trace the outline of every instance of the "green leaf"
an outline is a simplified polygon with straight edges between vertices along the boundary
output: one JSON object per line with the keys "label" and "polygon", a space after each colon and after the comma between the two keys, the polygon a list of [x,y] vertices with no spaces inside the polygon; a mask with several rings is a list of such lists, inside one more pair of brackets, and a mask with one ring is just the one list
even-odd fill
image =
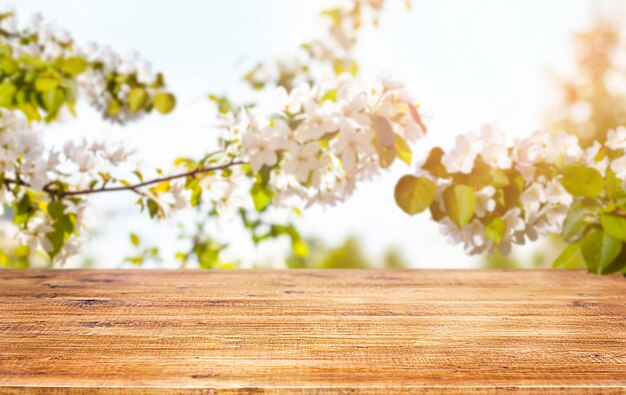
{"label": "green leaf", "polygon": [[292,249],[295,255],[299,257],[306,257],[309,253],[309,248],[308,244],[299,237],[292,237]]}
{"label": "green leaf", "polygon": [[387,118],[377,115],[372,115],[371,117],[372,124],[376,132],[374,139],[374,143],[379,157],[379,162],[382,168],[388,168],[394,161],[396,157],[395,139],[391,124]]}
{"label": "green leaf", "polygon": [[447,216],[446,212],[440,207],[440,202],[438,201],[433,201],[429,208],[432,218],[435,222],[438,222]]}
{"label": "green leaf", "polygon": [[57,201],[53,201],[53,202],[48,203],[47,208],[48,213],[52,219],[58,220],[62,216],[64,215],[64,210],[65,212],[66,206],[62,203]]}
{"label": "green leaf", "polygon": [[330,100],[328,101],[336,102],[337,98],[337,92],[336,88],[325,93],[321,98],[322,102],[326,101]]}
{"label": "green leaf", "polygon": [[501,188],[509,185],[510,181],[506,173],[506,172],[501,169],[495,168],[491,168],[490,173],[491,179],[490,183],[493,187],[497,188]]}
{"label": "green leaf", "polygon": [[621,189],[622,180],[621,180],[616,176],[614,171],[609,167],[606,172],[606,194],[607,198],[612,199],[616,198]]}
{"label": "green leaf", "polygon": [[143,109],[146,104],[148,100],[149,96],[147,92],[144,88],[134,88],[129,92],[128,98],[129,108],[131,112],[135,113]]}
{"label": "green leaf", "polygon": [[25,114],[29,122],[34,120],[39,121],[41,120],[41,116],[38,111],[36,107],[32,104],[27,102],[25,102],[19,105],[19,109]]}
{"label": "green leaf", "polygon": [[436,195],[436,184],[428,178],[418,177],[411,175],[404,175],[398,182],[395,187],[394,194],[395,200],[398,206],[409,215],[414,215],[427,209],[433,201]]}
{"label": "green leaf", "polygon": [[202,194],[203,190],[199,183],[196,183],[194,187],[192,188],[192,192],[190,200],[191,207],[195,207],[200,203],[202,196]]}
{"label": "green leaf", "polygon": [[7,57],[3,58],[0,64],[3,72],[8,75],[11,75],[15,73],[19,70],[19,65],[14,59]]}
{"label": "green leaf", "polygon": [[56,89],[60,82],[58,79],[51,77],[40,76],[35,82],[35,86],[36,90],[41,91],[46,91]]}
{"label": "green leaf", "polygon": [[618,216],[612,215],[603,215],[599,218],[604,229],[605,233],[617,239],[622,241],[626,241],[626,218]]}
{"label": "green leaf", "polygon": [[411,166],[412,156],[412,152],[410,148],[404,139],[398,135],[393,135],[395,136],[394,143],[394,147],[398,157],[408,165]]}
{"label": "green leaf", "polygon": [[574,254],[579,250],[580,246],[578,242],[576,242],[568,245],[562,252],[555,260],[552,265],[552,267],[556,269],[565,263],[569,261]]}
{"label": "green leaf", "polygon": [[253,185],[250,191],[250,194],[253,200],[255,207],[258,212],[262,211],[266,208],[273,198],[275,193],[270,189],[266,187],[261,183],[257,181]]}
{"label": "green leaf", "polygon": [[600,229],[592,229],[585,235],[580,244],[582,253],[588,268],[589,272],[601,274],[605,268],[609,266],[616,258],[620,254],[622,247],[622,242],[607,234]]}
{"label": "green leaf", "polygon": [[626,249],[622,247],[622,250],[616,259],[605,269],[604,269],[602,274],[608,274],[618,272],[620,272],[626,275]]}
{"label": "green leaf", "polygon": [[83,73],[87,69],[88,65],[88,61],[81,57],[71,57],[64,60],[61,69],[63,72],[74,75]]}
{"label": "green leaf", "polygon": [[336,75],[344,74],[343,73],[347,72],[355,76],[358,72],[358,63],[353,60],[348,60],[338,59],[334,61],[333,67]]}
{"label": "green leaf", "polygon": [[129,235],[132,245],[136,247],[139,246],[140,242],[140,239],[138,235],[134,233],[132,233]]}
{"label": "green leaf", "polygon": [[9,82],[3,82],[0,86],[0,106],[5,107],[12,105],[17,89],[13,83]]}
{"label": "green leaf", "polygon": [[37,57],[33,55],[24,54],[19,57],[20,61],[24,64],[28,66],[36,68],[40,68],[45,66],[45,62],[38,57]]}
{"label": "green leaf", "polygon": [[14,209],[13,222],[17,225],[23,225],[27,224],[30,218],[34,213],[36,209],[34,206],[29,194],[26,192],[18,202],[14,203]]}
{"label": "green leaf", "polygon": [[575,237],[583,228],[585,224],[585,217],[589,210],[582,202],[575,202],[569,209],[563,224],[561,235],[565,240],[569,240]]}
{"label": "green leaf", "polygon": [[62,89],[58,88],[57,89],[49,90],[41,93],[41,100],[44,108],[48,113],[52,114],[56,114],[59,110],[65,101],[65,95]]}
{"label": "green leaf", "polygon": [[396,156],[396,151],[394,147],[385,147],[378,145],[380,144],[375,143],[375,145],[379,159],[379,163],[381,167],[385,169],[391,166],[395,160]]}
{"label": "green leaf", "polygon": [[487,238],[491,240],[497,245],[501,242],[504,237],[506,230],[506,224],[501,218],[497,217],[490,222],[486,225],[484,231]]}
{"label": "green leaf", "polygon": [[232,103],[230,101],[227,97],[223,96],[218,96],[210,93],[209,98],[210,100],[216,103],[219,112],[223,114],[225,114],[231,111],[233,107]]}
{"label": "green leaf", "polygon": [[153,218],[159,216],[160,212],[161,209],[159,204],[155,200],[151,198],[147,200],[147,204],[149,212],[150,217]]}
{"label": "green leaf", "polygon": [[175,96],[169,93],[159,92],[154,95],[153,99],[154,107],[162,114],[166,114],[170,112],[175,108],[176,102]]}
{"label": "green leaf", "polygon": [[164,77],[162,73],[157,73],[155,80],[150,84],[150,87],[153,89],[159,89],[164,87],[165,85]]}
{"label": "green leaf", "polygon": [[428,157],[422,166],[422,169],[428,171],[434,176],[438,178],[448,178],[449,175],[444,166],[441,162],[441,160],[444,155],[444,151],[439,147],[436,147],[430,150]]}
{"label": "green leaf", "polygon": [[478,190],[483,188],[491,184],[493,180],[492,179],[491,167],[485,163],[485,161],[479,156],[475,161],[474,166],[470,174],[456,173],[453,178],[454,182],[460,184],[464,184],[472,186]]}
{"label": "green leaf", "polygon": [[115,116],[116,115],[122,110],[122,106],[120,102],[117,100],[113,99],[108,102],[107,107],[107,115],[111,116]]}
{"label": "green leaf", "polygon": [[594,198],[598,197],[604,192],[604,181],[602,176],[596,169],[587,167],[579,164],[575,164],[567,167],[563,170],[563,177],[560,181],[568,192],[575,196]]}
{"label": "green leaf", "polygon": [[469,186],[461,184],[449,186],[443,193],[444,202],[448,215],[451,219],[459,228],[463,228],[471,219],[475,210],[475,189]]}

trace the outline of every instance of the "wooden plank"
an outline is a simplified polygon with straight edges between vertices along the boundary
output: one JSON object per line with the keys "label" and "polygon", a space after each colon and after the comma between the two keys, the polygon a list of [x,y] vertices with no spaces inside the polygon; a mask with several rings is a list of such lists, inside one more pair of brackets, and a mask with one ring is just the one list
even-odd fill
{"label": "wooden plank", "polygon": [[0,271],[0,394],[220,394],[224,393],[321,394],[348,393],[379,394],[408,393],[590,393],[626,394],[626,279],[620,276],[600,277],[577,271],[411,271],[305,271],[145,271],[119,270],[9,271]]}

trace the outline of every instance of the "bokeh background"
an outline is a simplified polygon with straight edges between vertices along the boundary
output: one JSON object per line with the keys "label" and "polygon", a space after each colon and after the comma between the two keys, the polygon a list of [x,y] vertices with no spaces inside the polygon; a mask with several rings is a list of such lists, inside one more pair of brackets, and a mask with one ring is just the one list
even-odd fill
{"label": "bokeh background", "polygon": [[[356,53],[364,79],[388,69],[406,82],[412,95],[419,101],[429,127],[429,138],[417,142],[414,158],[419,158],[434,145],[451,146],[455,135],[477,129],[482,123],[494,123],[511,138],[525,136],[537,129],[564,130],[578,134],[583,141],[602,137],[607,128],[626,122],[626,48],[622,33],[626,6],[623,1],[549,0],[506,1],[498,0],[413,0],[413,9],[407,12],[401,0],[388,0],[378,28],[368,27],[362,31]],[[78,117],[50,127],[50,143],[89,136],[123,141],[136,148],[147,163],[167,167],[178,155],[200,156],[216,142],[215,107],[207,98],[209,93],[225,94],[244,102],[254,94],[240,78],[256,63],[288,56],[301,43],[315,36],[322,27],[319,12],[333,1],[249,0],[212,1],[122,0],[23,0],[13,5],[22,18],[38,11],[69,30],[77,40],[106,43],[122,53],[137,50],[167,76],[168,84],[179,100],[176,111],[167,117],[152,117],[122,127],[104,123],[96,112],[82,103]],[[398,178],[409,170],[399,162],[372,182],[361,184],[352,199],[335,208],[314,208],[306,211],[296,223],[312,249],[307,258],[291,257],[289,240],[277,240],[254,247],[247,234],[233,224],[219,229],[232,243],[223,258],[244,267],[412,267],[416,268],[547,267],[560,249],[557,241],[545,240],[515,249],[512,257],[467,257],[460,245],[450,246],[427,215],[409,217],[394,204],[393,187]],[[131,197],[122,194],[95,197],[93,221],[97,224],[82,255],[68,266],[124,267],[134,265],[124,259],[134,252],[127,232],[139,234],[143,243],[159,247],[163,261],[146,261],[141,267],[178,267],[172,258],[181,234],[175,220],[155,224],[129,204]]]}

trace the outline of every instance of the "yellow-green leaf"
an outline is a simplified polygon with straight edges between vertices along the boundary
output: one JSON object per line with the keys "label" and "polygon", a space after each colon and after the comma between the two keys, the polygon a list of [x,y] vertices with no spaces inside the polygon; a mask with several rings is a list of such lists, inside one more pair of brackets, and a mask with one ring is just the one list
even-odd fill
{"label": "yellow-green leaf", "polygon": [[152,188],[150,189],[152,190],[156,193],[154,194],[161,193],[165,193],[171,190],[171,188],[170,181],[166,181],[159,183]]}
{"label": "yellow-green leaf", "polygon": [[337,91],[338,90],[334,89],[327,92],[322,96],[321,100],[324,101],[330,100],[331,101],[335,102],[337,99]]}
{"label": "yellow-green leaf", "polygon": [[395,200],[399,207],[409,215],[414,215],[425,210],[430,206],[434,199],[436,194],[436,184],[431,180],[424,177],[418,177],[411,175],[404,175],[398,182],[395,187],[394,194]]}
{"label": "yellow-green leaf", "polygon": [[602,226],[607,234],[617,239],[622,241],[626,241],[626,218],[614,215],[601,215],[600,219]]}
{"label": "yellow-green leaf", "polygon": [[580,243],[582,253],[588,268],[589,272],[600,274],[615,260],[620,253],[622,248],[622,242],[609,235],[600,229],[591,229],[585,236]]}
{"label": "yellow-green leaf", "polygon": [[566,247],[563,251],[556,259],[553,263],[552,266],[553,268],[557,268],[569,261],[572,257],[579,249],[580,247],[578,242],[574,242]]}
{"label": "yellow-green leaf", "polygon": [[83,73],[87,69],[88,65],[88,61],[81,57],[71,57],[64,60],[61,69],[63,72],[74,75]]}
{"label": "yellow-green leaf", "polygon": [[444,151],[439,147],[435,147],[431,149],[426,160],[422,166],[422,168],[430,173],[434,176],[438,178],[448,178],[449,175],[441,161],[441,160],[444,155]]}
{"label": "yellow-green leaf", "polygon": [[17,62],[13,59],[9,57],[6,57],[2,59],[1,63],[1,67],[3,72],[8,75],[12,75],[13,74],[19,70],[19,66]]}
{"label": "yellow-green leaf", "polygon": [[21,111],[25,114],[29,122],[34,120],[39,121],[41,121],[41,116],[38,111],[37,108],[30,103],[26,102],[20,104],[19,107]]}
{"label": "yellow-green leaf", "polygon": [[461,184],[449,186],[443,193],[444,203],[447,213],[450,218],[459,228],[463,228],[471,219],[475,210],[475,189],[469,186]]}
{"label": "yellow-green leaf", "polygon": [[58,79],[51,77],[43,77],[43,76],[38,78],[35,82],[35,86],[36,90],[41,91],[46,91],[56,89],[60,82]]}
{"label": "yellow-green leaf", "polygon": [[487,238],[491,240],[497,245],[501,242],[504,237],[506,230],[506,224],[500,217],[496,217],[486,225],[484,231]]}
{"label": "yellow-green leaf", "polygon": [[56,114],[59,110],[63,104],[65,100],[65,95],[62,89],[57,88],[52,90],[48,90],[41,93],[41,100],[44,108],[48,113],[52,114]]}
{"label": "yellow-green leaf", "polygon": [[604,181],[602,176],[596,169],[587,167],[579,164],[575,164],[567,167],[563,170],[563,178],[560,180],[562,184],[568,192],[575,196],[594,198],[598,197],[604,192]]}
{"label": "yellow-green leaf", "polygon": [[136,247],[139,246],[140,242],[140,239],[138,235],[134,233],[132,233],[129,235],[132,245]]}
{"label": "yellow-green leaf", "polygon": [[11,105],[15,96],[17,89],[13,83],[9,82],[3,82],[0,86],[0,106],[6,107]]}
{"label": "yellow-green leaf", "polygon": [[169,93],[159,92],[154,95],[153,99],[154,107],[162,114],[166,114],[170,112],[175,108],[176,102],[175,96]]}
{"label": "yellow-green leaf", "polygon": [[107,109],[107,115],[111,116],[115,116],[116,115],[121,111],[122,107],[121,103],[117,100],[113,99],[108,102]]}
{"label": "yellow-green leaf", "polygon": [[20,61],[26,65],[29,66],[33,67],[38,68],[45,66],[45,62],[38,57],[37,57],[33,55],[24,54],[19,57]]}
{"label": "yellow-green leaf", "polygon": [[408,165],[411,165],[412,159],[412,152],[410,148],[404,139],[398,135],[395,135],[394,145],[397,156]]}
{"label": "yellow-green leaf", "polygon": [[128,98],[129,108],[131,112],[135,113],[141,110],[146,104],[148,100],[148,95],[147,91],[143,88],[133,88],[130,92]]}
{"label": "yellow-green leaf", "polygon": [[292,238],[292,249],[295,255],[299,257],[306,257],[309,253],[309,248],[308,244],[299,237],[296,237]]}

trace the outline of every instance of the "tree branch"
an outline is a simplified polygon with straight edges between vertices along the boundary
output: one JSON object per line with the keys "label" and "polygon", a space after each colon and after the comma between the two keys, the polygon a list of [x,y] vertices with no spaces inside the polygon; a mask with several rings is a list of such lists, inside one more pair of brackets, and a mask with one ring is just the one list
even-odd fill
{"label": "tree branch", "polygon": [[62,199],[66,197],[106,192],[127,191],[132,191],[138,193],[137,189],[147,186],[180,178],[188,177],[213,171],[217,171],[226,169],[230,167],[243,164],[245,162],[239,161],[232,161],[226,164],[218,166],[203,168],[197,168],[191,171],[184,173],[158,178],[127,186],[109,187],[104,186],[100,188],[72,191],[68,191],[57,194],[58,199]]}
{"label": "tree branch", "polygon": [[[102,186],[100,188],[61,192],[52,188],[54,181],[47,184],[42,189],[53,198],[62,199],[66,197],[92,194],[105,192],[126,191],[131,191],[140,194],[144,194],[137,189],[159,183],[181,178],[193,176],[213,171],[223,170],[233,166],[244,164],[244,161],[232,161],[223,165],[211,167],[200,167],[188,172],[162,177],[126,186],[110,187]],[[7,187],[12,184],[15,184],[26,187],[31,187],[28,183],[24,182],[18,178],[14,180],[8,178],[3,181]]]}

